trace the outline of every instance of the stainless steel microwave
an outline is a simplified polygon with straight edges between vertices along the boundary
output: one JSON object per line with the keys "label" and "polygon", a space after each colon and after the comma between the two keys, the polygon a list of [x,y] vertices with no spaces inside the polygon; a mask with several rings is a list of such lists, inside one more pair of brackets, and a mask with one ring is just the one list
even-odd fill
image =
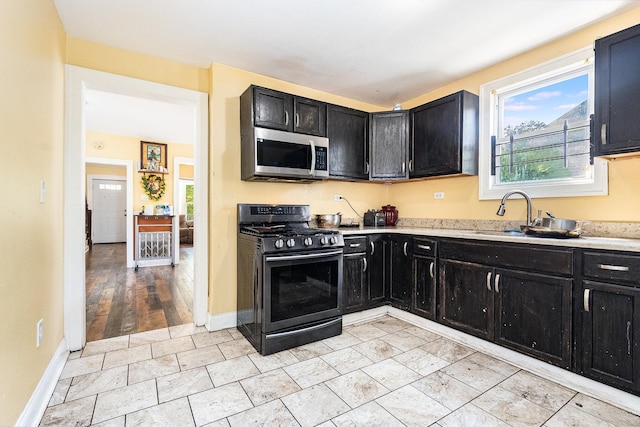
{"label": "stainless steel microwave", "polygon": [[328,164],[328,150],[329,142],[328,138],[256,127],[252,127],[248,134],[242,135],[241,142],[242,158],[241,171],[242,179],[252,181],[286,181],[305,182],[325,179],[329,177]]}

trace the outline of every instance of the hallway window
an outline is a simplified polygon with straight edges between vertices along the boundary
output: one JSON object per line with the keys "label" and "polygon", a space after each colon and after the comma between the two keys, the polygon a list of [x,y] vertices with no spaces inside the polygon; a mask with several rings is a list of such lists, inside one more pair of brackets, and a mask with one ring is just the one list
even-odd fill
{"label": "hallway window", "polygon": [[194,185],[193,180],[185,179],[180,179],[180,188],[181,200],[180,213],[186,215],[186,220],[191,222],[194,218]]}

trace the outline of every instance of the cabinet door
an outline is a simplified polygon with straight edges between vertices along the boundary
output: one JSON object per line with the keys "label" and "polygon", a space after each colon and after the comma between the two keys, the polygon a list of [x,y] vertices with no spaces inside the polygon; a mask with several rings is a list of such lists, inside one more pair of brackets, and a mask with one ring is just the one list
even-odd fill
{"label": "cabinet door", "polygon": [[255,126],[263,127],[287,131],[293,131],[293,96],[285,93],[259,87],[254,87],[254,122]]}
{"label": "cabinet door", "polygon": [[365,297],[364,293],[367,276],[367,264],[366,255],[363,251],[362,253],[346,254],[343,257],[343,312],[348,313],[364,309]]}
{"label": "cabinet door", "polygon": [[389,266],[389,276],[390,302],[394,305],[400,308],[409,309],[411,302],[411,269],[412,265],[411,260],[411,236],[391,235],[389,238],[389,257],[390,261]]}
{"label": "cabinet door", "polygon": [[572,326],[572,291],[573,279],[531,273],[497,269],[494,274],[493,283],[495,299],[495,310],[496,318],[495,339],[497,343],[567,369],[571,368]]}
{"label": "cabinet door", "polygon": [[611,385],[636,392],[640,391],[640,289],[584,280],[583,284],[582,337],[582,368],[585,375]]}
{"label": "cabinet door", "polygon": [[640,122],[637,118],[640,114],[640,106],[637,101],[640,97],[640,75],[637,70],[640,69],[640,25],[635,26],[595,41],[595,106],[594,129],[593,133],[596,156],[619,154],[640,151]]}
{"label": "cabinet door", "polygon": [[368,261],[369,281],[369,288],[368,297],[370,306],[375,306],[384,303],[387,298],[386,291],[386,283],[387,263],[386,258],[387,247],[384,235],[368,235],[369,247],[367,257]]}
{"label": "cabinet door", "polygon": [[294,100],[294,132],[326,137],[326,124],[327,112],[325,103],[311,99],[295,97]]}
{"label": "cabinet door", "polygon": [[331,177],[368,180],[368,113],[334,105],[329,105],[327,115],[327,135],[330,141],[329,148],[329,173]]}
{"label": "cabinet door", "polygon": [[493,269],[479,264],[450,260],[439,260],[439,284],[440,318],[443,323],[484,339],[493,340],[494,332]]}
{"label": "cabinet door", "polygon": [[423,317],[433,320],[437,319],[436,318],[436,264],[434,258],[415,255],[413,257],[413,291],[412,312]]}
{"label": "cabinet door", "polygon": [[397,112],[393,112],[375,113],[370,115],[370,179],[376,180],[395,179],[404,179],[408,178],[408,170],[407,166],[408,158],[408,139],[409,135],[408,118],[408,111],[403,111]]}
{"label": "cabinet door", "polygon": [[410,177],[424,177],[460,173],[461,149],[460,141],[461,127],[460,123],[461,117],[461,103],[459,94],[454,94],[411,110],[411,120],[412,126],[410,172]]}

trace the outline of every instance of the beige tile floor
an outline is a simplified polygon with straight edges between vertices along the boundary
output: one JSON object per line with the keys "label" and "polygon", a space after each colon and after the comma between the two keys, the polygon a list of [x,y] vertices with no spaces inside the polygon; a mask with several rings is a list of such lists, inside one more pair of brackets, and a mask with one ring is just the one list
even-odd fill
{"label": "beige tile floor", "polygon": [[549,381],[393,317],[385,316],[366,323],[345,327],[342,335],[265,357],[259,355],[235,328],[209,333],[203,328],[186,325],[87,343],[84,351],[71,353],[40,425],[109,426],[238,426],[258,425],[281,426],[515,426],[640,426],[640,417]]}

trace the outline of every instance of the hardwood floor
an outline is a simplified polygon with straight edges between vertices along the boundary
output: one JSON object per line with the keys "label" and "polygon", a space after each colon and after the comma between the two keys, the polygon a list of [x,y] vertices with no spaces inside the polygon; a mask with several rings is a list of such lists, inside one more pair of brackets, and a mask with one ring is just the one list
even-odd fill
{"label": "hardwood floor", "polygon": [[126,269],[126,243],[94,244],[86,256],[86,302],[87,342],[188,323],[192,322],[193,290],[193,247],[180,247],[180,261],[176,266],[140,267],[137,272],[132,268]]}

